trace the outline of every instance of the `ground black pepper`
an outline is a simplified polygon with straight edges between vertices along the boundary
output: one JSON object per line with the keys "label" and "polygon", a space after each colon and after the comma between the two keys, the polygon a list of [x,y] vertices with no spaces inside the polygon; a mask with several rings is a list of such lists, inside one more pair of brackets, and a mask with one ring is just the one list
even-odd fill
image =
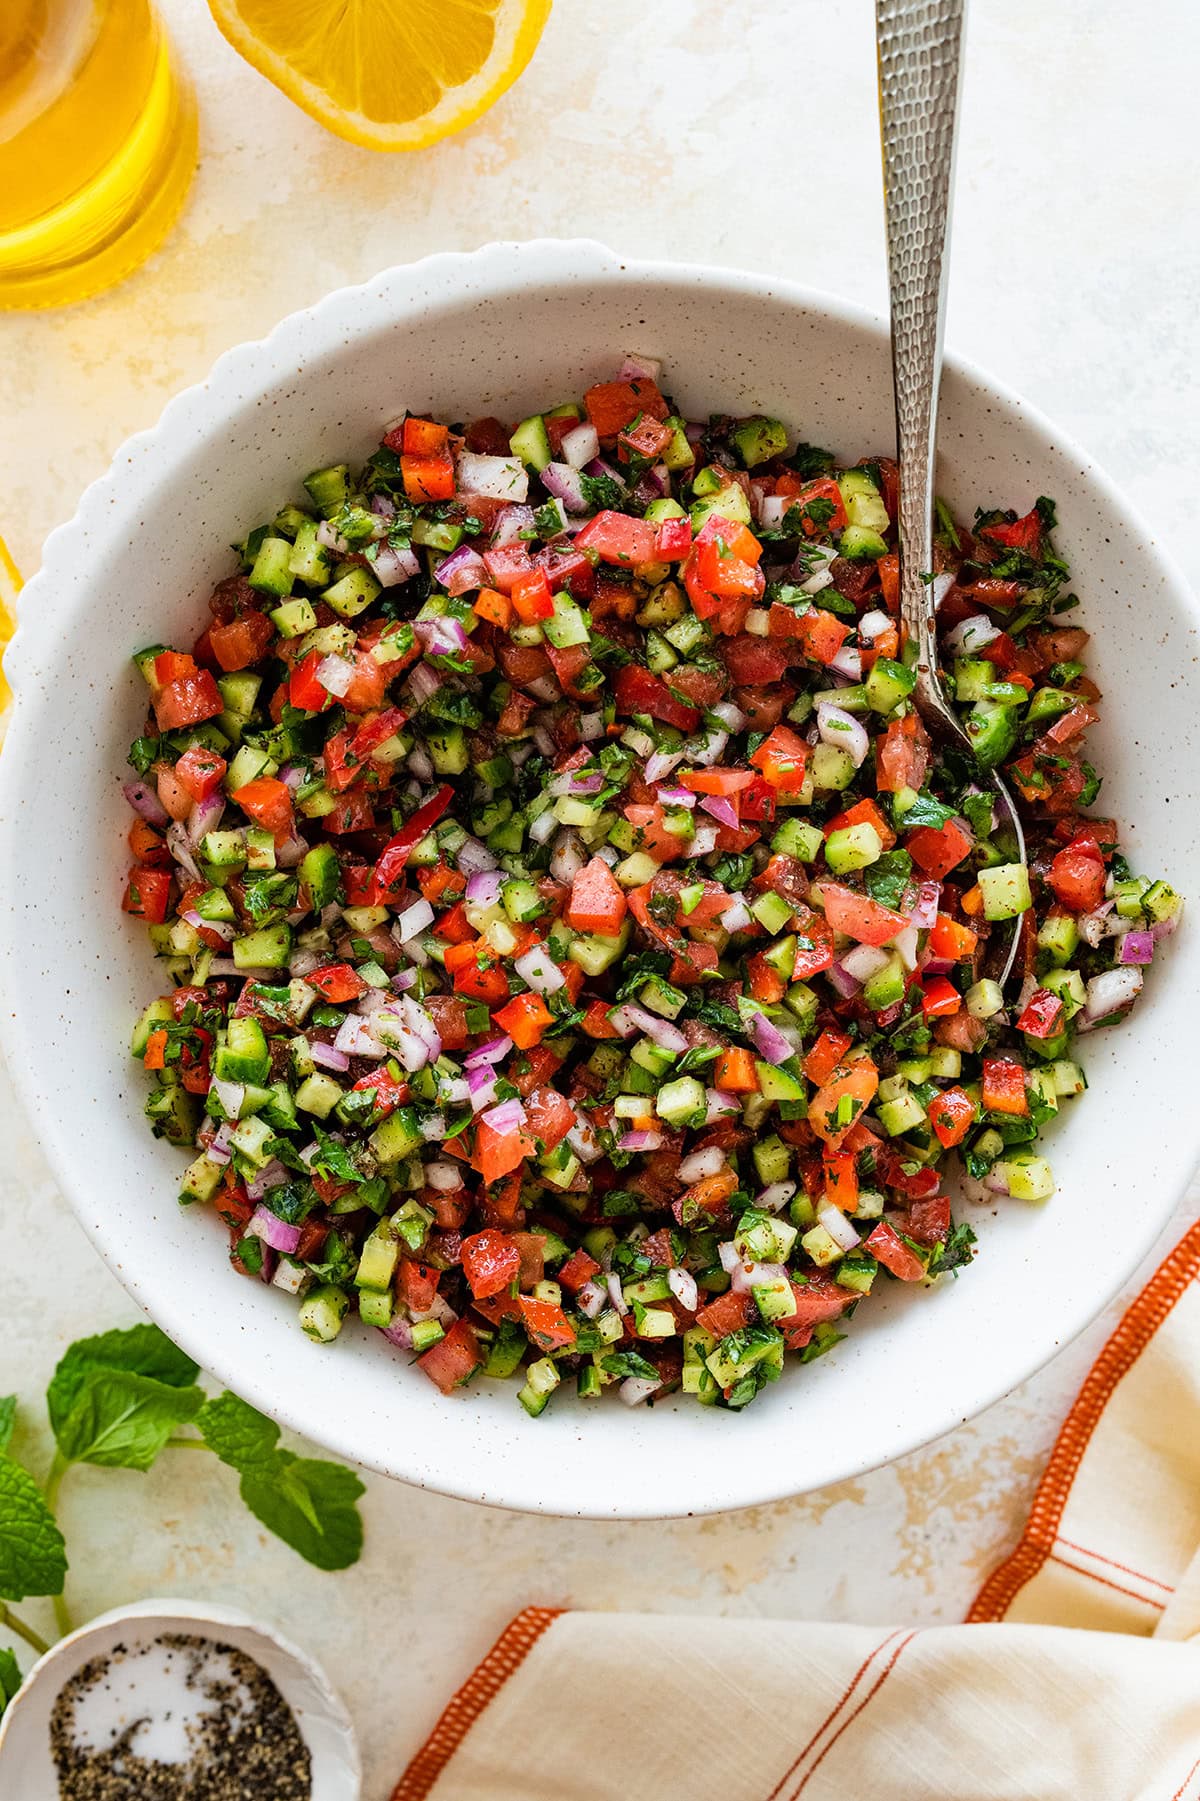
{"label": "ground black pepper", "polygon": [[[60,1801],[312,1801],[311,1759],[292,1710],[266,1671],[250,1657],[231,1646],[200,1636],[167,1634],[132,1650],[122,1645],[86,1663],[63,1688],[56,1701],[50,1724],[51,1746],[58,1774]],[[141,1755],[133,1746],[149,1717],[131,1720],[114,1742],[99,1749],[80,1742],[74,1717],[78,1703],[104,1685],[115,1665],[157,1649],[165,1660],[182,1659],[185,1687],[199,1693],[203,1705],[185,1727],[190,1754],[183,1762],[157,1762]],[[223,1659],[224,1673],[213,1672],[213,1658]]]}

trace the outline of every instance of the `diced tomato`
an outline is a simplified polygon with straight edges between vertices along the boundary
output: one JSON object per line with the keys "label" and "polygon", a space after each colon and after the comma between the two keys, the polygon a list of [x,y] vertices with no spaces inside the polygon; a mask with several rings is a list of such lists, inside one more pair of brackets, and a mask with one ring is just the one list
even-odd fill
{"label": "diced tomato", "polygon": [[962,1005],[962,996],[945,976],[932,976],[925,979],[922,987],[921,1002],[925,1019],[932,1019],[957,1013]]}
{"label": "diced tomato", "polygon": [[169,869],[150,868],[138,866],[130,872],[122,904],[123,910],[150,923],[161,924],[166,920],[172,875]]}
{"label": "diced tomato", "polygon": [[327,740],[322,753],[326,786],[330,792],[337,794],[347,790],[364,776],[363,762],[352,752],[352,733],[347,727]]}
{"label": "diced tomato", "polygon": [[671,693],[663,680],[642,666],[630,663],[617,670],[614,685],[614,692],[617,711],[626,715],[645,714],[687,732],[694,730],[700,720],[697,710],[677,700]]}
{"label": "diced tomato", "polygon": [[593,1000],[588,1003],[583,1020],[580,1023],[580,1030],[594,1040],[603,1041],[620,1038],[621,1034],[612,1024],[609,1018],[609,1003],[602,1000]]}
{"label": "diced tomato", "polygon": [[962,862],[972,847],[972,837],[952,818],[942,826],[918,828],[906,838],[905,845],[914,862],[930,879],[940,881]]}
{"label": "diced tomato", "polygon": [[589,419],[602,439],[615,437],[643,413],[654,419],[665,420],[669,415],[666,404],[655,382],[644,376],[627,381],[619,380],[594,385],[584,394],[584,405]]}
{"label": "diced tomato", "polygon": [[212,624],[207,633],[212,653],[223,671],[232,672],[246,668],[262,660],[276,635],[275,625],[263,612],[251,609],[227,624]]}
{"label": "diced tomato", "polygon": [[[440,916],[433,928],[433,935],[447,944],[459,946],[475,943],[477,935],[466,914],[464,901],[459,900]],[[456,967],[448,962],[447,967]]]}
{"label": "diced tomato", "polygon": [[655,460],[672,440],[672,430],[650,416],[643,415],[637,422],[622,430],[618,436],[618,451],[623,461],[629,461],[632,456]]}
{"label": "diced tomato", "polygon": [[576,1335],[562,1308],[555,1303],[522,1295],[518,1300],[522,1322],[532,1343],[544,1353],[570,1347],[575,1343]]}
{"label": "diced tomato", "polygon": [[488,1123],[486,1116],[480,1116],[475,1128],[473,1165],[487,1184],[496,1183],[520,1168],[526,1157],[533,1154],[533,1141],[522,1131],[500,1132]]}
{"label": "diced tomato", "polygon": [[494,1016],[494,1023],[512,1038],[515,1045],[522,1050],[531,1048],[539,1043],[549,1025],[553,1024],[553,1016],[541,995],[531,991],[514,996]]}
{"label": "diced tomato", "polygon": [[1044,529],[1042,518],[1035,507],[1026,515],[1011,522],[1001,522],[981,527],[978,536],[1006,547],[1019,549],[1034,557],[1039,554]]}
{"label": "diced tomato", "polygon": [[280,839],[291,836],[294,821],[292,795],[286,784],[272,777],[259,776],[233,793],[232,798],[247,816]]}
{"label": "diced tomato", "polygon": [[614,937],[618,934],[628,908],[625,892],[617,882],[608,864],[600,856],[595,856],[575,875],[565,913],[566,923],[576,931]]}
{"label": "diced tomato", "polygon": [[406,497],[417,505],[426,502],[452,499],[455,491],[454,461],[447,452],[426,456],[401,454],[401,468]]}
{"label": "diced tomato", "polygon": [[1099,906],[1105,897],[1106,869],[1102,856],[1075,842],[1056,854],[1046,879],[1059,903],[1074,913],[1090,912]]}
{"label": "diced tomato", "polygon": [[[806,537],[826,536],[842,530],[848,522],[839,486],[833,478],[823,476],[805,483],[790,502],[802,512],[801,527]],[[816,509],[815,518],[810,509],[814,501],[821,503]]]}
{"label": "diced tomato", "polygon": [[855,1151],[843,1150],[826,1150],[823,1156],[824,1192],[825,1200],[845,1213],[855,1213],[859,1200],[859,1187]]}
{"label": "diced tomato", "polygon": [[451,1052],[466,1049],[470,1039],[470,1033],[468,1028],[466,1003],[453,995],[435,994],[426,996],[422,1004],[430,1016],[442,1042],[443,1050]]}
{"label": "diced tomato", "polygon": [[745,1047],[731,1047],[720,1054],[714,1063],[714,1084],[717,1089],[730,1093],[747,1093],[758,1092],[760,1085],[753,1054]]}
{"label": "diced tomato", "polygon": [[400,731],[406,722],[408,714],[400,708],[392,707],[366,715],[354,736],[352,744],[353,755],[361,761],[366,761],[383,745]]}
{"label": "diced tomato", "polygon": [[899,1280],[911,1282],[921,1280],[925,1273],[925,1266],[922,1260],[903,1240],[886,1221],[881,1220],[864,1241],[864,1247]]}
{"label": "diced tomato", "polygon": [[885,851],[892,849],[896,842],[896,835],[875,802],[869,798],[865,798],[827,821],[823,829],[826,838],[834,831],[850,828],[862,824],[869,824],[876,832]]}
{"label": "diced tomato", "polygon": [[426,1313],[433,1305],[442,1271],[426,1263],[403,1256],[399,1262],[396,1275],[396,1289],[401,1301],[416,1313]]}
{"label": "diced tomato", "polygon": [[594,550],[604,562],[630,569],[655,560],[655,528],[644,521],[609,510],[602,510],[593,517],[575,537],[577,548]]}
{"label": "diced tomato", "polygon": [[144,1067],[151,1070],[158,1070],[165,1067],[165,1053],[168,1040],[168,1035],[165,1028],[152,1031],[149,1035],[143,1057]]}
{"label": "diced tomato", "polygon": [[802,1349],[808,1342],[816,1325],[836,1320],[854,1300],[854,1292],[839,1286],[821,1274],[814,1274],[802,1283],[791,1282],[795,1313],[778,1321],[788,1349]]}
{"label": "diced tomato", "polygon": [[810,607],[804,611],[775,602],[769,610],[768,627],[769,637],[774,640],[796,640],[802,653],[809,660],[828,666],[850,634],[851,627],[832,613],[817,607]]}
{"label": "diced tomato", "polygon": [[511,589],[511,601],[518,618],[525,623],[535,623],[552,617],[554,612],[553,600],[549,581],[544,569],[534,568],[516,578]]}
{"label": "diced tomato", "polygon": [[884,944],[904,930],[908,922],[905,916],[876,902],[869,897],[837,883],[823,880],[821,886],[826,920],[834,931],[844,933],[862,943],[877,946]]}
{"label": "diced tomato", "polygon": [[762,771],[764,780],[774,789],[782,793],[800,793],[805,784],[809,754],[809,747],[804,739],[789,727],[779,724],[751,755],[749,761]]}
{"label": "diced tomato", "polygon": [[161,835],[145,821],[139,818],[132,822],[128,835],[128,843],[133,854],[139,863],[152,866],[169,867],[172,861],[171,855]]}
{"label": "diced tomato", "polygon": [[1064,1005],[1061,997],[1044,988],[1038,988],[1031,996],[1016,1023],[1017,1030],[1039,1039],[1051,1038],[1062,1029],[1064,1014]]}
{"label": "diced tomato", "polygon": [[484,1298],[508,1288],[518,1277],[520,1262],[518,1249],[507,1236],[495,1230],[487,1229],[463,1239],[461,1250],[462,1266],[474,1298]]}
{"label": "diced tomato", "polygon": [[486,587],[479,591],[473,610],[479,617],[503,630],[507,630],[513,618],[513,605],[508,596],[494,588]]}
{"label": "diced tomato", "polygon": [[[215,717],[225,710],[225,703],[212,673],[204,668],[168,682],[152,701],[159,731],[167,732],[198,724]],[[157,660],[156,668],[164,662],[161,655]]]}
{"label": "diced tomato", "polygon": [[972,929],[944,913],[938,912],[934,925],[929,931],[927,946],[932,956],[955,962],[966,960],[972,956],[978,943],[978,936]]}
{"label": "diced tomato", "polygon": [[797,945],[792,981],[802,981],[831,967],[834,960],[834,937],[832,925],[818,912],[803,904],[795,909]]}
{"label": "diced tomato", "polygon": [[885,732],[876,742],[876,783],[879,791],[898,792],[904,788],[920,789],[928,769],[929,741],[917,715],[913,712],[891,721]]}
{"label": "diced tomato", "polygon": [[418,457],[431,457],[440,455],[446,452],[448,440],[448,429],[446,425],[411,415],[403,421],[400,450],[406,455]]}
{"label": "diced tomato", "polygon": [[751,1294],[728,1290],[699,1309],[696,1316],[697,1323],[716,1338],[721,1339],[751,1323],[757,1318],[757,1309]]}
{"label": "diced tomato", "polygon": [[1019,1116],[1027,1115],[1029,1110],[1025,1084],[1025,1068],[1012,1059],[1000,1057],[984,1057],[982,1061],[982,1094],[984,1107],[987,1111]]}
{"label": "diced tomato", "polygon": [[731,637],[719,650],[732,682],[738,685],[768,685],[782,681],[788,665],[789,654],[785,644],[747,634]]}
{"label": "diced tomato", "polygon": [[854,1041],[849,1035],[833,1029],[827,1029],[822,1031],[804,1061],[804,1073],[819,1088],[829,1081]]}
{"label": "diced tomato", "polygon": [[194,675],[197,667],[195,660],[190,655],[172,650],[164,650],[155,658],[153,671],[155,684],[160,688]]}
{"label": "diced tomato", "polygon": [[656,531],[654,550],[654,560],[668,563],[684,559],[689,555],[692,545],[692,529],[690,518],[666,519],[659,524]]}
{"label": "diced tomato", "polygon": [[950,1148],[960,1143],[970,1129],[975,1119],[975,1105],[961,1087],[955,1086],[940,1092],[928,1106],[928,1118],[935,1134],[943,1147]]}
{"label": "diced tomato", "polygon": [[367,992],[367,985],[349,963],[335,963],[325,965],[309,973],[304,979],[315,988],[332,1004],[341,1004],[358,999]]}
{"label": "diced tomato", "polygon": [[525,1104],[528,1131],[541,1145],[545,1153],[552,1152],[576,1124],[576,1115],[570,1101],[552,1086],[535,1087],[526,1097]]}
{"label": "diced tomato", "polygon": [[485,1360],[478,1338],[468,1321],[459,1318],[450,1328],[445,1337],[417,1359],[417,1365],[445,1395],[469,1381]]}
{"label": "diced tomato", "polygon": [[833,1149],[838,1149],[862,1113],[866,1111],[876,1094],[879,1080],[877,1070],[869,1058],[863,1057],[855,1060],[828,1082],[820,1087],[810,1100],[808,1122],[813,1132]]}
{"label": "diced tomato", "polygon": [[601,1271],[601,1265],[584,1250],[580,1247],[559,1268],[557,1280],[574,1294],[588,1282],[593,1280]]}
{"label": "diced tomato", "polygon": [[406,1103],[409,1096],[408,1085],[390,1075],[385,1067],[379,1066],[357,1080],[352,1086],[354,1091],[372,1091],[376,1113],[385,1118],[398,1107]]}
{"label": "diced tomato", "polygon": [[882,558],[876,564],[885,606],[889,613],[896,615],[899,609],[900,588],[899,551],[892,551]]}
{"label": "diced tomato", "polygon": [[288,685],[288,696],[291,706],[311,712],[319,712],[332,704],[333,697],[316,678],[316,670],[323,659],[323,653],[314,649],[307,654],[292,669]]}
{"label": "diced tomato", "polygon": [[520,1058],[510,1062],[506,1073],[523,1098],[527,1098],[540,1086],[551,1084],[563,1060],[562,1052],[551,1045],[543,1043],[533,1047]]}
{"label": "diced tomato", "polygon": [[174,767],[174,776],[195,802],[206,801],[219,787],[226,772],[227,765],[225,760],[215,752],[200,746],[192,746],[179,758]]}
{"label": "diced tomato", "polygon": [[756,597],[763,591],[763,579],[754,565],[721,549],[719,541],[699,541],[695,548],[695,576],[706,591],[724,598],[743,595]]}
{"label": "diced tomato", "polygon": [[746,974],[752,998],[769,1006],[782,1000],[787,986],[783,977],[763,953],[756,953],[748,958],[746,965]]}
{"label": "diced tomato", "polygon": [[565,694],[580,701],[587,698],[586,692],[577,686],[580,678],[593,664],[593,653],[590,645],[582,644],[560,648],[547,644],[545,648],[557,679]]}

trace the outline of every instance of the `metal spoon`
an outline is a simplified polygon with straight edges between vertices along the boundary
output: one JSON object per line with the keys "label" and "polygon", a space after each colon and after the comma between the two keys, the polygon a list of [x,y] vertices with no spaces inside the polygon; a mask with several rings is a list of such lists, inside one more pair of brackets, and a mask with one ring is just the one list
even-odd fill
{"label": "metal spoon", "polygon": [[[974,755],[970,738],[945,696],[938,664],[934,588],[924,577],[933,569],[934,454],[945,306],[949,224],[960,82],[963,0],[876,0],[876,31],[889,275],[891,333],[899,471],[900,613],[905,636],[918,647],[913,701],[932,738]],[[1025,862],[1024,833],[1009,791],[995,771],[979,767],[979,784],[994,791],[997,816],[1015,836],[1020,862]],[[1005,956],[998,945],[989,960],[1001,985],[1010,974],[1021,932],[1018,918]]]}

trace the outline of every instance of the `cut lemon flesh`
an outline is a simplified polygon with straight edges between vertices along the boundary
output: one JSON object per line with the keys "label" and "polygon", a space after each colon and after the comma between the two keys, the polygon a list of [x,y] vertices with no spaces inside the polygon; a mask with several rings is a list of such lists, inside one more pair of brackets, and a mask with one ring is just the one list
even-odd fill
{"label": "cut lemon flesh", "polygon": [[417,150],[457,131],[481,115],[516,79],[530,60],[549,15],[551,0],[209,0],[212,14],[225,39],[254,67],[320,123],[338,135],[363,146],[385,150]]}

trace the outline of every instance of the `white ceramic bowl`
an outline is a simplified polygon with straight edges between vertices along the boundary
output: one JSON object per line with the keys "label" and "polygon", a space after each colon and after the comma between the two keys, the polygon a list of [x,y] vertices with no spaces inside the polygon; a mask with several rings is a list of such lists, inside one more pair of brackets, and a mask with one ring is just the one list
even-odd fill
{"label": "white ceramic bowl", "polygon": [[60,1791],[51,1751],[49,1726],[56,1700],[65,1684],[90,1660],[123,1647],[133,1654],[165,1634],[197,1635],[230,1646],[251,1657],[266,1671],[291,1709],[311,1756],[313,1801],[360,1801],[361,1765],[355,1733],[345,1707],[316,1662],[269,1626],[256,1623],[240,1610],[179,1599],[152,1599],[108,1611],[57,1642],[30,1670],[0,1724],[0,1794],[21,1801],[56,1801]]}
{"label": "white ceramic bowl", "polygon": [[[160,985],[142,931],[118,914],[128,818],[118,783],[145,701],[127,656],[146,641],[191,642],[212,584],[231,569],[227,543],[274,508],[312,466],[369,452],[385,422],[406,407],[444,417],[518,417],[612,372],[627,349],[664,357],[669,387],[687,412],[767,410],[850,459],[893,443],[887,337],[877,319],[764,276],[625,262],[596,244],[502,245],[393,270],[284,321],[268,339],[223,356],[207,382],[172,401],[156,430],[132,440],[46,548],[44,568],[21,597],[21,632],[9,657],[18,704],[0,765],[0,977],[6,985],[5,1036],[14,1072],[64,1192],[129,1292],[199,1361],[260,1407],[337,1452],[407,1480],[466,1498],[569,1515],[654,1516],[732,1508],[812,1489],[887,1460],[949,1429],[1018,1384],[1089,1321],[1127,1277],[1166,1219],[1195,1161],[1200,1121],[1193,1090],[1194,1000],[1200,989],[1200,931],[1185,929],[1164,954],[1132,1023],[1084,1044],[1092,1091],[1052,1134],[1059,1193],[1044,1209],[1009,1203],[980,1222],[981,1252],[972,1271],[930,1293],[893,1290],[869,1303],[835,1354],[786,1376],[741,1416],[676,1402],[649,1411],[559,1398],[537,1423],[527,1420],[510,1385],[481,1382],[448,1401],[375,1335],[348,1330],[334,1348],[314,1348],[297,1329],[294,1302],[229,1274],[224,1233],[204,1210],[176,1206],[181,1154],[151,1139],[141,1115],[146,1079],[126,1053],[131,1020]],[[1107,777],[1100,808],[1121,818],[1135,863],[1198,895],[1197,608],[1161,550],[1088,458],[1018,400],[952,361],[943,394],[939,488],[959,510],[1055,496],[1107,705],[1092,744]]]}

